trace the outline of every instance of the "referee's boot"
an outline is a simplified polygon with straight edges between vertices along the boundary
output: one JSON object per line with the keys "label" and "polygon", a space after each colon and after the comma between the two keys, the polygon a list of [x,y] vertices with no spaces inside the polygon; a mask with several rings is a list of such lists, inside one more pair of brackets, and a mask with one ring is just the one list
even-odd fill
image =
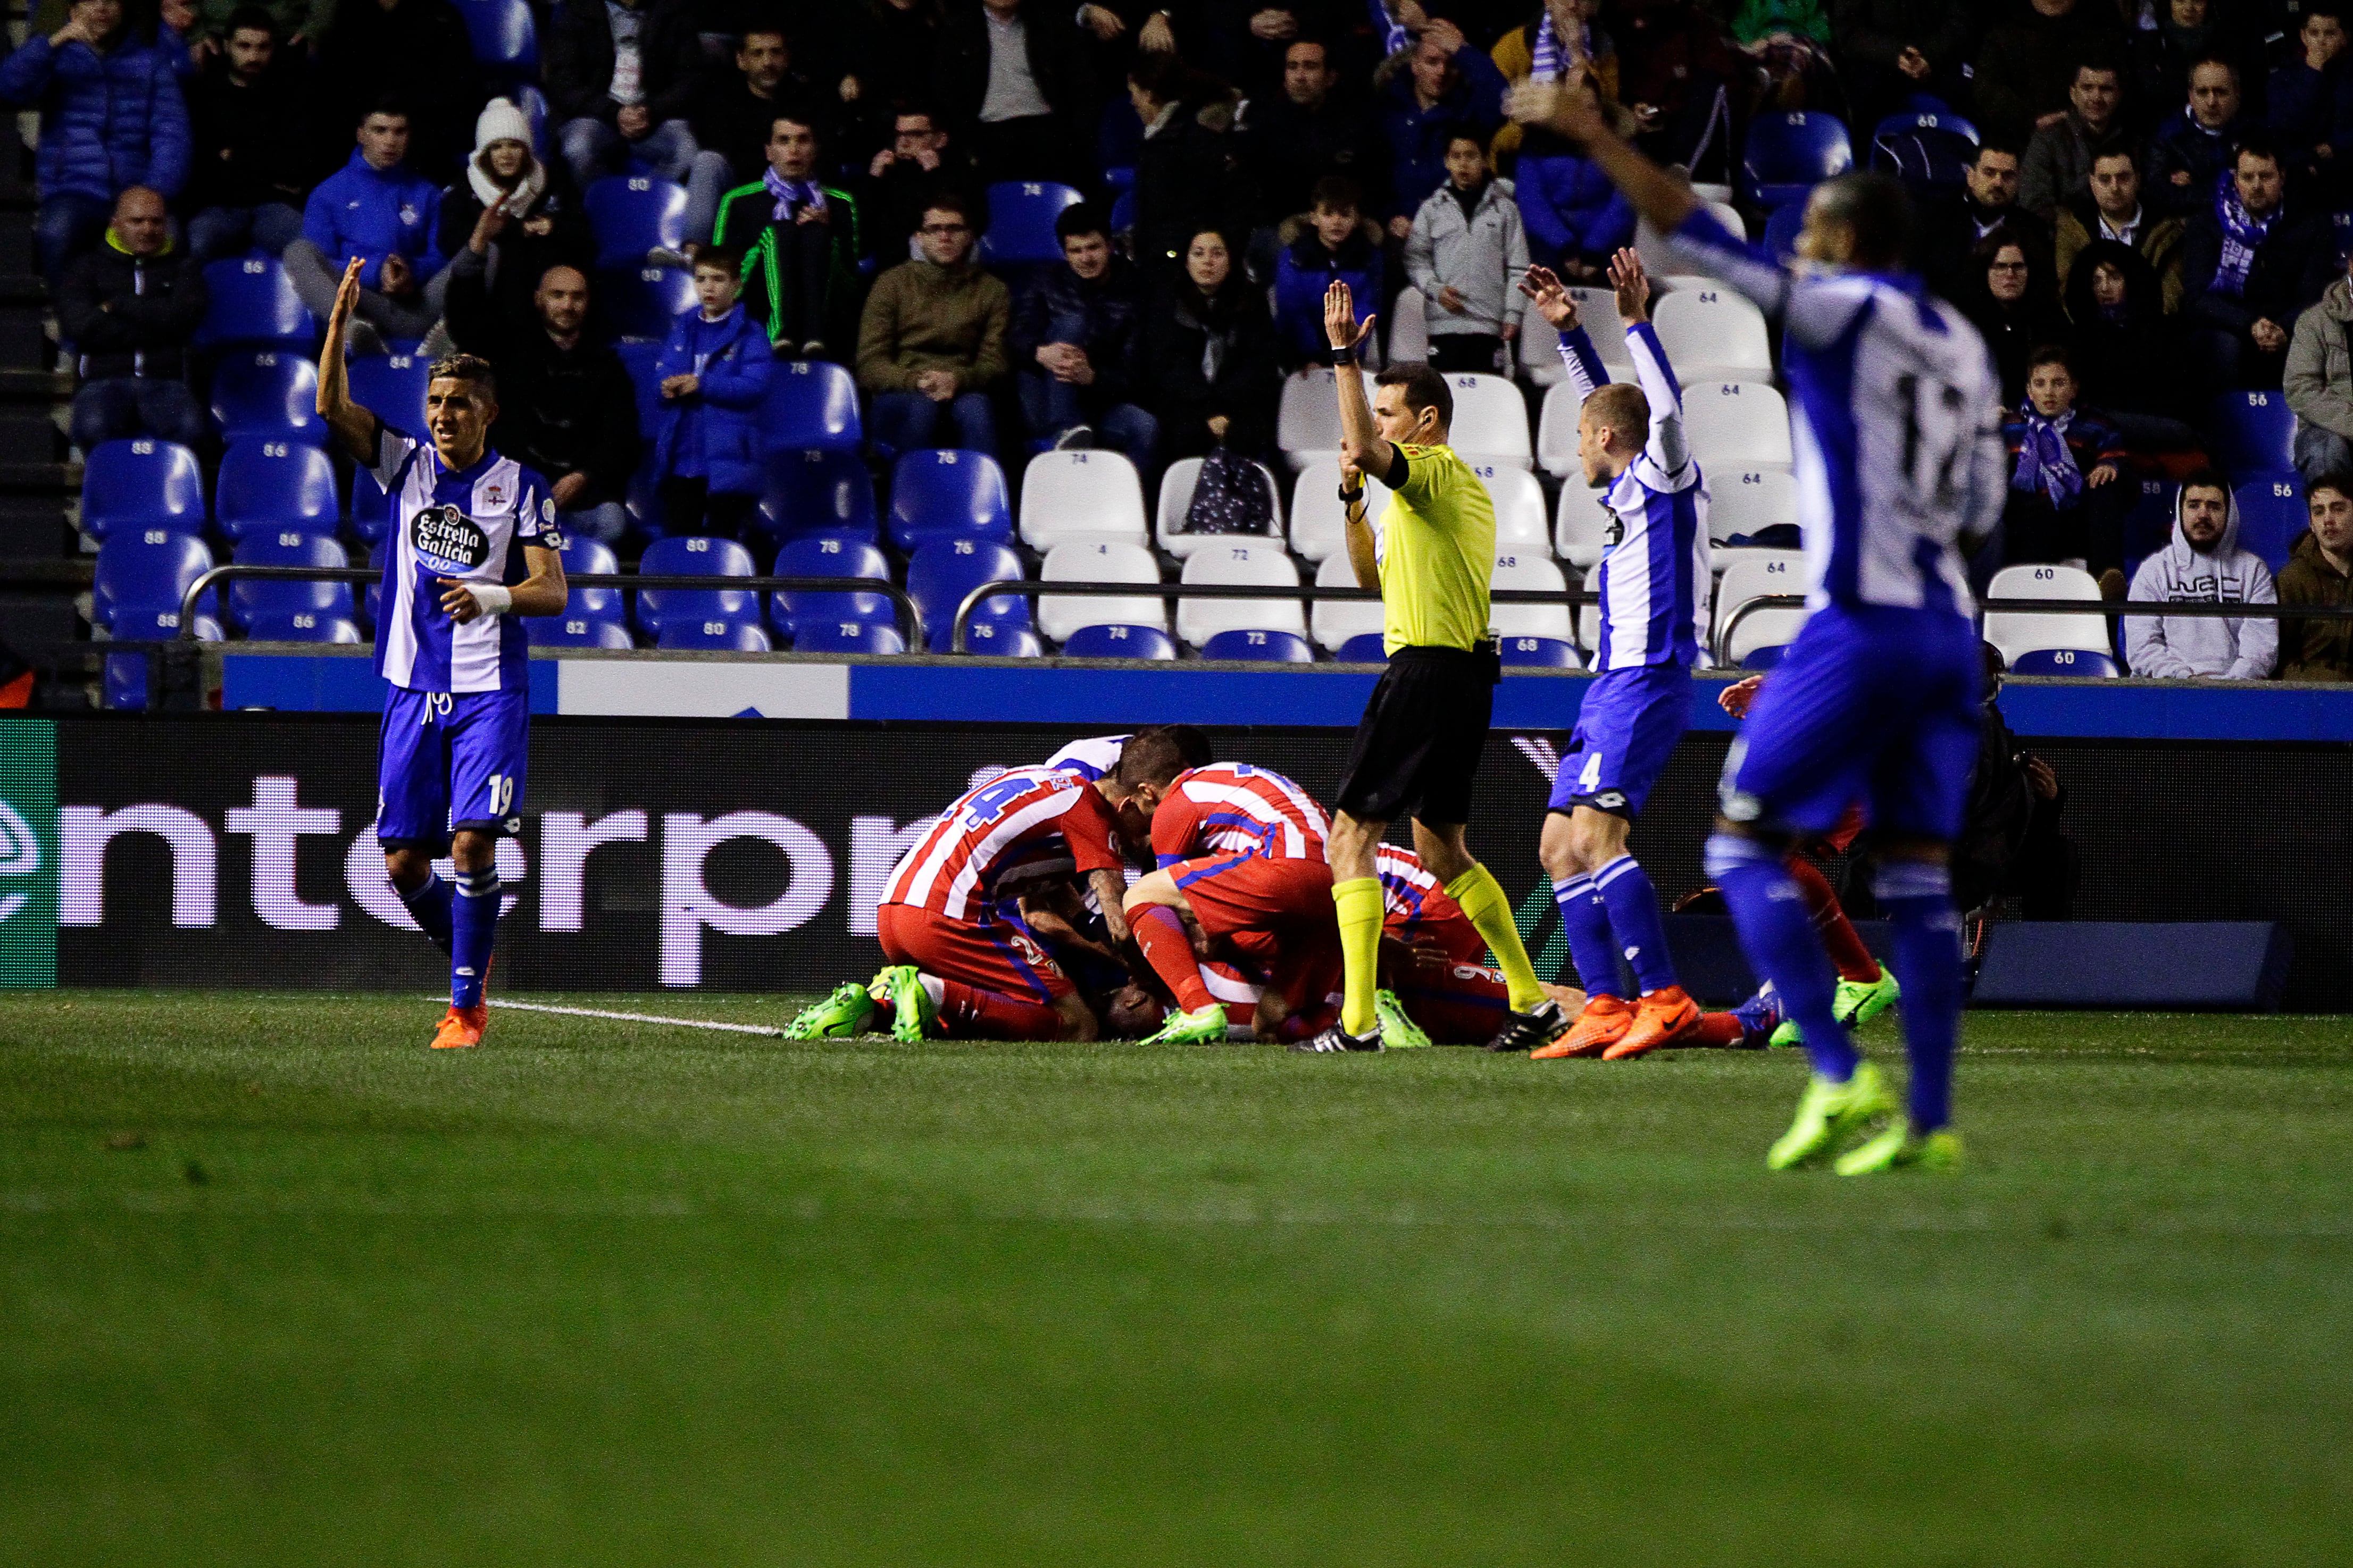
{"label": "referee's boot", "polygon": [[1293,1043],[1289,1048],[1294,1052],[1314,1053],[1379,1052],[1385,1048],[1381,1030],[1377,1022],[1372,1030],[1363,1036],[1352,1035],[1335,1022],[1317,1035]]}
{"label": "referee's boot", "polygon": [[1488,1051],[1541,1053],[1572,1026],[1572,1021],[1558,1003],[1547,998],[1528,1012],[1509,1014],[1502,1030],[1484,1047]]}

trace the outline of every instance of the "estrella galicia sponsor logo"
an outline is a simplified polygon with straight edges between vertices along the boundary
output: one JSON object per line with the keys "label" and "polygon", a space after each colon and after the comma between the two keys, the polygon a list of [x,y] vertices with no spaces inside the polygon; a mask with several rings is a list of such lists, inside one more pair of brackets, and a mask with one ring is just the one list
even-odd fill
{"label": "estrella galicia sponsor logo", "polygon": [[491,545],[487,531],[454,506],[440,504],[417,510],[411,520],[411,542],[427,567],[454,574],[480,568],[490,560]]}

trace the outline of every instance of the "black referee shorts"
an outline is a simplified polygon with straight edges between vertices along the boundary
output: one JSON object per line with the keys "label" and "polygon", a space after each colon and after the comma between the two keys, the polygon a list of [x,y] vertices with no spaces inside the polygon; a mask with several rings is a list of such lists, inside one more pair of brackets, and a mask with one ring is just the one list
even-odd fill
{"label": "black referee shorts", "polygon": [[1409,815],[1430,826],[1467,824],[1472,787],[1490,723],[1501,664],[1494,643],[1483,643],[1474,651],[1433,647],[1407,647],[1391,655],[1355,735],[1336,804],[1340,810],[1359,820],[1392,822]]}

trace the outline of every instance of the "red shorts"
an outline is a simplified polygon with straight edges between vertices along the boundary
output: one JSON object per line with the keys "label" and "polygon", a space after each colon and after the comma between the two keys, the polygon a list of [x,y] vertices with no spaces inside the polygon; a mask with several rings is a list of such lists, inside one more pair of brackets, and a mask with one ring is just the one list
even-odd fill
{"label": "red shorts", "polygon": [[1018,998],[1050,1004],[1074,993],[1074,986],[1062,969],[1025,931],[998,921],[986,923],[953,919],[919,907],[885,903],[877,912],[877,934],[887,958],[894,964],[911,964],[938,978]]}
{"label": "red shorts", "polygon": [[1829,832],[1821,836],[1819,841],[1831,852],[1845,853],[1867,826],[1867,817],[1861,804],[1851,805]]}
{"label": "red shorts", "polygon": [[1205,931],[1213,937],[1241,932],[1277,934],[1336,932],[1330,867],[1323,861],[1238,855],[1187,860],[1166,868]]}

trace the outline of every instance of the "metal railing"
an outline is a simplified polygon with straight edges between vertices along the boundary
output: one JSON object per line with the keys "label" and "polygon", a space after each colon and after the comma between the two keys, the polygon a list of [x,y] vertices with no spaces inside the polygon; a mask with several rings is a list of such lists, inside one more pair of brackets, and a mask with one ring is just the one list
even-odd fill
{"label": "metal railing", "polygon": [[[2353,606],[2289,605],[2203,602],[2010,599],[1987,599],[1978,603],[1980,623],[1984,615],[2096,615],[2111,616],[2300,620],[2353,620]],[[1717,668],[1734,668],[1728,653],[1736,628],[1751,614],[1764,609],[1803,609],[1807,601],[1800,595],[1771,595],[1747,599],[1736,605],[1716,633],[1710,651]]]}
{"label": "metal railing", "polygon": [[[951,630],[951,649],[957,654],[968,653],[967,635],[972,616],[983,601],[994,597],[1023,597],[1029,600],[1055,596],[1185,599],[1233,599],[1304,602],[1379,602],[1378,590],[1308,585],[1068,582],[1020,579],[988,582],[975,588],[960,602]],[[1563,604],[1572,610],[1598,601],[1598,595],[1573,587],[1563,591],[1493,590],[1490,597],[1496,604]],[[1571,641],[1582,649],[1572,617]]]}

